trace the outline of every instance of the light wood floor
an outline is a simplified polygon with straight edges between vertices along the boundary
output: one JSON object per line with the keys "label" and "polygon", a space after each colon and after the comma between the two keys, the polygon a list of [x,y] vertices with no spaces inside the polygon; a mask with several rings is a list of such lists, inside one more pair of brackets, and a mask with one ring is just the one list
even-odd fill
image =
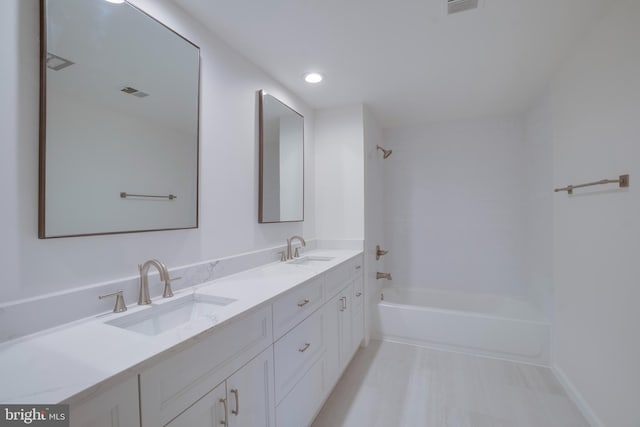
{"label": "light wood floor", "polygon": [[312,427],[497,427],[585,427],[589,425],[548,368],[534,366],[456,353],[446,352],[387,342],[371,341],[368,347],[359,350],[314,422]]}

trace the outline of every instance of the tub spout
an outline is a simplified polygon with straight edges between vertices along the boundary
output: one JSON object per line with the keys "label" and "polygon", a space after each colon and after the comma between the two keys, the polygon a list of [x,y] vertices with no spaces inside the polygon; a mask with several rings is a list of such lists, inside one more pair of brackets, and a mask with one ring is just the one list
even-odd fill
{"label": "tub spout", "polygon": [[392,280],[392,278],[391,273],[385,273],[377,272],[376,274],[376,278],[377,280],[382,279]]}

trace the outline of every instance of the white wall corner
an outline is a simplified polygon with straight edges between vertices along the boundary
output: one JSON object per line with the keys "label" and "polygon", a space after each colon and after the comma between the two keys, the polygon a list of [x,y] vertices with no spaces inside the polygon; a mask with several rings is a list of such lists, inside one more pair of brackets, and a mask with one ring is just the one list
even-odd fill
{"label": "white wall corner", "polygon": [[602,422],[593,409],[587,402],[575,386],[569,379],[561,368],[557,364],[553,363],[551,365],[551,370],[569,397],[574,403],[589,423],[591,427],[605,427],[605,424]]}

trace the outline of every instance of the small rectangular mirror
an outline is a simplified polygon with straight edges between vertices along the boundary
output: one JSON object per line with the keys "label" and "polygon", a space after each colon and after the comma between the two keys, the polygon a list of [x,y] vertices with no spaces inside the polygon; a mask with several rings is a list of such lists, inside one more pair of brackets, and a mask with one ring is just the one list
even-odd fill
{"label": "small rectangular mirror", "polygon": [[189,228],[196,228],[198,216],[198,146],[200,57],[198,47],[148,15],[127,2],[116,3],[103,0],[41,0],[41,78],[39,238],[47,238]]}
{"label": "small rectangular mirror", "polygon": [[304,117],[271,95],[260,90],[259,95],[259,132],[260,158],[259,219],[259,223],[294,222],[304,221]]}

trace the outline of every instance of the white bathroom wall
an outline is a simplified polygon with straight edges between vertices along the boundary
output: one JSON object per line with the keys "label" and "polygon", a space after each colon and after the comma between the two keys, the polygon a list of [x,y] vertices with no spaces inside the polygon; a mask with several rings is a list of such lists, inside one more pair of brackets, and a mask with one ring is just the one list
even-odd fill
{"label": "white bathroom wall", "polygon": [[381,152],[377,150],[376,145],[384,145],[382,129],[375,117],[369,109],[364,107],[364,146],[365,178],[364,182],[365,200],[365,239],[364,243],[365,295],[367,303],[365,307],[365,334],[368,338],[377,323],[377,313],[376,306],[380,297],[380,290],[387,281],[381,280],[376,280],[376,272],[386,272],[386,259],[385,255],[376,261],[376,244],[383,248],[387,247],[384,239],[383,220],[382,216],[384,199],[382,192],[382,169],[384,165]]}
{"label": "white bathroom wall", "polygon": [[547,106],[551,115],[554,155],[554,186],[558,187],[630,174],[630,188],[621,190],[612,185],[576,190],[572,197],[564,193],[554,194],[555,257],[554,366],[560,377],[574,394],[594,425],[628,427],[640,425],[640,335],[637,330],[640,323],[640,261],[640,196],[638,185],[640,174],[640,32],[640,3],[634,0],[621,0],[584,40],[562,67],[549,88]]}
{"label": "white bathroom wall", "polygon": [[521,190],[524,197],[525,209],[524,221],[525,237],[524,269],[528,299],[543,311],[547,319],[551,319],[553,310],[553,246],[554,242],[553,213],[554,194],[552,190],[554,183],[553,158],[553,132],[551,120],[551,116],[546,97],[542,97],[539,101],[535,103],[525,115],[525,163],[523,171],[525,178],[525,187]]}
{"label": "white bathroom wall", "polygon": [[316,198],[316,234],[319,239],[328,240],[364,240],[364,178],[363,105],[357,105],[318,110],[315,117]]}
{"label": "white bathroom wall", "polygon": [[384,185],[384,237],[390,251],[386,268],[392,273],[394,286],[409,287],[425,287],[441,289],[518,296],[527,295],[524,265],[525,243],[525,158],[523,121],[518,117],[502,117],[465,121],[448,122],[411,128],[388,129],[385,133],[385,147],[393,149],[393,153],[381,166]]}
{"label": "white bathroom wall", "polygon": [[[133,3],[201,47],[201,72],[199,229],[45,240],[37,240],[39,36],[39,9],[37,0],[6,0],[0,7],[1,50],[5,60],[0,72],[0,112],[2,135],[0,165],[3,205],[0,215],[0,271],[4,272],[0,303],[99,282],[134,276],[141,261],[156,257],[172,267],[283,244],[286,237],[299,233],[307,238],[315,237],[313,111],[257,67],[234,51],[168,0],[134,0]],[[261,225],[257,222],[258,179],[258,157],[256,91],[264,88],[305,116],[305,222]]]}

